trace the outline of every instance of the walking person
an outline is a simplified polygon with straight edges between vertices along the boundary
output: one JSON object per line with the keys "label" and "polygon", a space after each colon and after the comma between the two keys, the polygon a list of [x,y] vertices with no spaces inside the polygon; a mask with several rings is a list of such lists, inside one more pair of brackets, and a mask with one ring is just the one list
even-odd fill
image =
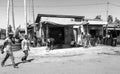
{"label": "walking person", "polygon": [[18,67],[15,65],[15,63],[13,53],[12,47],[13,39],[12,41],[13,33],[9,33],[8,37],[5,39],[3,47],[1,51],[2,55],[4,52],[6,55],[2,62],[1,63],[2,68],[5,64],[6,60],[10,57],[12,62],[13,67],[16,68]]}
{"label": "walking person", "polygon": [[30,51],[29,46],[28,36],[26,34],[21,44],[24,55],[21,60],[24,62],[26,62],[28,55],[28,51]]}

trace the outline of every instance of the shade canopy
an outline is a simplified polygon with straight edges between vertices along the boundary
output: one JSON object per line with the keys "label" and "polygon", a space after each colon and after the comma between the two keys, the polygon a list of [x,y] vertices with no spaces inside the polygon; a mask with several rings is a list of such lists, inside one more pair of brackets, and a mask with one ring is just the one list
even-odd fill
{"label": "shade canopy", "polygon": [[88,23],[84,21],[77,22],[72,18],[63,18],[49,17],[41,17],[41,22],[49,23],[55,25],[66,25],[64,26],[71,25],[80,25]]}

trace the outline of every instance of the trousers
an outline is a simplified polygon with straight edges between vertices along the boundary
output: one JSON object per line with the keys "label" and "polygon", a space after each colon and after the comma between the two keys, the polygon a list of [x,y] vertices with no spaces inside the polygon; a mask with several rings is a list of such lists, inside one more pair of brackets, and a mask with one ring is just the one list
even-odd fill
{"label": "trousers", "polygon": [[10,57],[12,62],[12,65],[15,66],[14,57],[12,53],[6,52],[6,55],[1,64],[4,65],[7,59]]}
{"label": "trousers", "polygon": [[28,56],[28,50],[25,50],[23,51],[24,55],[21,60],[24,61],[26,61]]}

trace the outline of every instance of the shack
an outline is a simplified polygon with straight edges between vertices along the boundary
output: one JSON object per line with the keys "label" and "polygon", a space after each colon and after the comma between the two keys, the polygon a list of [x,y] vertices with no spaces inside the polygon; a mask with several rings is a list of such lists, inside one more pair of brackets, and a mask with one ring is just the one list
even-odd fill
{"label": "shack", "polygon": [[106,29],[106,26],[104,26],[104,30],[106,30],[107,28],[108,33],[112,35],[113,38],[115,38],[119,36],[120,36],[120,24],[113,23],[109,23]]}
{"label": "shack", "polygon": [[108,25],[106,24],[108,23],[102,20],[96,19],[85,19],[88,23],[83,25],[85,32],[86,32],[90,33],[92,37],[96,36],[101,35],[103,36],[104,32],[104,26]]}
{"label": "shack", "polygon": [[108,27],[104,26],[104,31],[106,31],[107,30],[109,35],[113,38],[117,39],[117,44],[120,44],[120,24],[114,23],[110,23],[106,26]]}
{"label": "shack", "polygon": [[63,44],[61,45],[68,45],[68,47],[73,39],[74,41],[78,42],[78,37],[81,31],[80,29],[82,24],[84,24],[84,16],[80,16],[66,15],[58,15],[42,14],[38,14],[38,15],[36,19],[36,32],[37,38],[43,38],[43,41],[46,42],[46,39],[50,38],[54,38],[55,42],[56,45],[61,44],[59,45]]}
{"label": "shack", "polygon": [[6,30],[1,28],[0,29],[0,39],[5,39],[6,37]]}

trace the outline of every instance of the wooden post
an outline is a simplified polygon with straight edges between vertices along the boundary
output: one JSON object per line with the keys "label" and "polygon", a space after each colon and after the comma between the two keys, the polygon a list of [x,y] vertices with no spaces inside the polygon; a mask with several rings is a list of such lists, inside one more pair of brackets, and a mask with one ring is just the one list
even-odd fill
{"label": "wooden post", "polygon": [[46,45],[47,47],[47,43],[48,35],[48,25],[46,25]]}
{"label": "wooden post", "polygon": [[27,11],[26,0],[24,0],[24,17],[25,29],[25,33],[27,36]]}
{"label": "wooden post", "polygon": [[46,25],[46,39],[48,39],[48,25]]}
{"label": "wooden post", "polygon": [[15,24],[14,13],[14,5],[13,0],[12,1],[12,19],[13,23],[12,21],[13,25],[13,30],[15,34]]}
{"label": "wooden post", "polygon": [[111,3],[107,2],[107,6],[106,17],[107,24],[106,27],[106,37],[108,33],[108,20],[109,8],[109,4]]}
{"label": "wooden post", "polygon": [[7,20],[6,33],[6,38],[8,36],[8,32],[9,22],[9,18],[10,6],[10,0],[8,0],[7,5]]}
{"label": "wooden post", "polygon": [[86,32],[88,35],[89,31],[88,27],[89,23],[87,19],[86,27],[87,27]]}
{"label": "wooden post", "polygon": [[40,36],[42,39],[42,23],[40,21],[40,25],[39,23],[40,27],[39,32],[40,32]]}
{"label": "wooden post", "polygon": [[87,35],[88,33],[88,22],[87,24]]}
{"label": "wooden post", "polygon": [[32,7],[33,19],[34,31],[35,32],[36,32],[35,27],[35,21],[34,10],[34,1],[32,0]]}

